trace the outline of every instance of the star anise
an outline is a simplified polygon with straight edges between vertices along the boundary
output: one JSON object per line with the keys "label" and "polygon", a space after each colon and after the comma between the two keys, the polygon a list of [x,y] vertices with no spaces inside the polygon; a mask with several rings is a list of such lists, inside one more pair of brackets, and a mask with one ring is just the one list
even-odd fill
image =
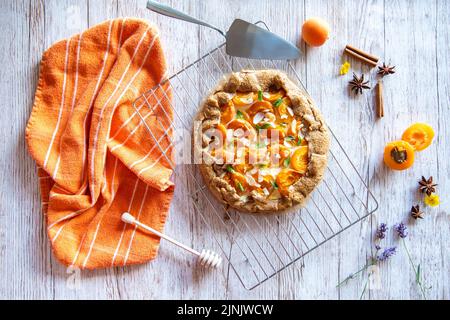
{"label": "star anise", "polygon": [[390,74],[394,74],[395,72],[395,66],[386,65],[384,62],[382,67],[378,67],[378,74],[382,76],[385,76]]}
{"label": "star anise", "polygon": [[415,219],[419,219],[417,218],[423,219],[423,215],[424,213],[420,210],[420,206],[418,205],[414,206],[412,206],[411,211],[411,216]]}
{"label": "star anise", "polygon": [[349,82],[351,89],[352,90],[357,94],[362,94],[364,88],[365,89],[370,89],[370,86],[368,86],[369,81],[364,81],[364,74],[362,74],[360,78],[354,73],[353,74],[353,80]]}
{"label": "star anise", "polygon": [[423,175],[421,181],[419,181],[419,189],[422,193],[426,193],[429,197],[432,193],[435,193],[437,184],[434,184],[433,182],[433,178],[432,176],[427,180]]}

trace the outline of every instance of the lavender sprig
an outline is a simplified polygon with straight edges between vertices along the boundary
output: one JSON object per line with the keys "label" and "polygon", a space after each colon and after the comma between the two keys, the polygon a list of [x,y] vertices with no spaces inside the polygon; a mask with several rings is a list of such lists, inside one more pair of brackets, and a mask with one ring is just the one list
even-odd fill
{"label": "lavender sprig", "polygon": [[363,272],[373,265],[376,265],[377,261],[377,259],[375,259],[371,258],[367,260],[365,265],[362,268],[355,272],[351,274],[342,281],[341,282],[337,284],[336,288],[337,288],[347,283],[352,279],[353,279],[359,274]]}
{"label": "lavender sprig", "polygon": [[381,223],[379,227],[377,229],[376,233],[376,237],[379,239],[383,239],[385,238],[385,234],[388,229],[387,225],[385,223]]}
{"label": "lavender sprig", "polygon": [[400,223],[395,225],[394,228],[400,238],[406,238],[408,234],[406,225],[402,222]]}
{"label": "lavender sprig", "polygon": [[412,268],[413,268],[416,278],[416,282],[420,289],[424,300],[428,300],[426,298],[426,294],[424,286],[422,280],[421,269],[420,264],[416,267],[413,261],[405,240],[403,236],[402,240],[404,247],[408,257],[410,263]]}

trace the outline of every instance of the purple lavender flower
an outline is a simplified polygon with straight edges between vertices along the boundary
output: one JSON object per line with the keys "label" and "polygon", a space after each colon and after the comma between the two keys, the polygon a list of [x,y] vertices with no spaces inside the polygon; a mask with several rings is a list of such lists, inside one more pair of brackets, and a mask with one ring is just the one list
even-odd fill
{"label": "purple lavender flower", "polygon": [[396,247],[392,247],[384,249],[382,253],[381,254],[377,256],[377,260],[380,261],[385,261],[390,258],[390,257],[396,253]]}
{"label": "purple lavender flower", "polygon": [[378,252],[381,248],[377,243],[375,246],[375,248]]}
{"label": "purple lavender flower", "polygon": [[397,232],[399,237],[402,238],[406,238],[408,234],[406,225],[402,222],[394,226],[396,232]]}
{"label": "purple lavender flower", "polygon": [[382,239],[384,239],[385,238],[385,234],[388,229],[387,225],[385,223],[381,223],[376,232],[376,234],[377,238]]}

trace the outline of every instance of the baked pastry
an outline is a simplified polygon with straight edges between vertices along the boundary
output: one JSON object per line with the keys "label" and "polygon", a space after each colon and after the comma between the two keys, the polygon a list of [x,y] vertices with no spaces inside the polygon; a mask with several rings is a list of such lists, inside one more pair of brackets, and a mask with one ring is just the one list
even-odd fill
{"label": "baked pastry", "polygon": [[210,96],[205,99],[197,116],[194,127],[194,137],[195,160],[199,165],[204,180],[214,195],[222,202],[240,211],[255,213],[276,213],[304,203],[308,196],[321,180],[327,165],[327,155],[329,147],[329,133],[322,115],[305,93],[292,82],[284,72],[276,70],[243,71],[229,75],[215,88]]}

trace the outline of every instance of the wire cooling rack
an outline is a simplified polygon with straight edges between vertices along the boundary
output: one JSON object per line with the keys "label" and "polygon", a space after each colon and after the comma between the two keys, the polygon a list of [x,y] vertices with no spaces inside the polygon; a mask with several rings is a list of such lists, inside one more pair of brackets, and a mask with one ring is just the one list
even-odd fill
{"label": "wire cooling rack", "polygon": [[[246,289],[251,290],[272,277],[318,247],[371,214],[378,209],[378,202],[372,194],[331,129],[331,142],[328,167],[323,180],[312,194],[305,208],[293,212],[276,215],[262,215],[242,214],[226,208],[215,199],[205,185],[199,172],[198,167],[194,164],[191,145],[193,128],[193,120],[203,99],[225,74],[246,69],[276,69],[283,70],[307,93],[294,67],[286,61],[269,61],[230,57],[225,52],[225,43],[205,55],[144,94],[135,101],[133,107],[162,154],[162,161],[171,166],[174,171],[173,179],[176,185],[172,211],[182,214],[188,210],[194,210],[196,221],[203,233],[209,232],[216,243],[203,243],[204,247],[212,248],[220,253]],[[163,114],[166,118],[156,122],[164,129],[165,136],[156,137],[145,119],[154,114]],[[167,125],[168,106],[174,110],[173,120]],[[175,161],[165,153],[172,147],[175,151]],[[172,102],[166,92],[171,87]],[[168,136],[171,142],[168,146],[165,142]],[[156,108],[161,108],[163,112],[155,112]]]}

